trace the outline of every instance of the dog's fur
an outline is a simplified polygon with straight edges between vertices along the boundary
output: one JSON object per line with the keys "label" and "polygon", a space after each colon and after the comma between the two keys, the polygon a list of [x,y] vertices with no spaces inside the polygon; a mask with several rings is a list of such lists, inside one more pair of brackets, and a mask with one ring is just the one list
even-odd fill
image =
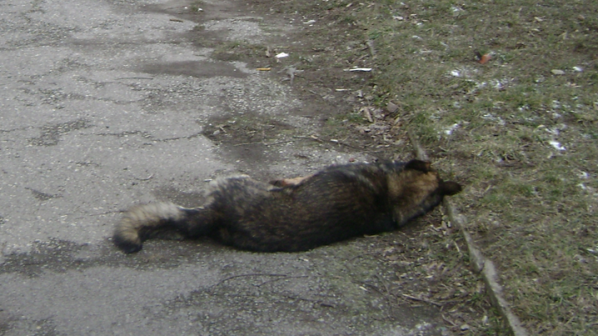
{"label": "dog's fur", "polygon": [[189,238],[208,236],[227,245],[247,250],[268,252],[283,251],[302,251],[365,234],[373,234],[395,230],[412,219],[428,212],[440,203],[445,195],[453,195],[461,191],[461,186],[455,182],[444,182],[426,161],[413,160],[407,163],[391,162],[368,164],[355,164],[332,166],[308,177],[274,181],[269,184],[256,181],[244,176],[215,180],[207,202],[203,207],[191,209],[183,208],[171,203],[159,203],[136,206],[128,211],[116,228],[113,239],[116,245],[127,253],[139,251],[145,239],[159,235],[165,229],[174,230]]}

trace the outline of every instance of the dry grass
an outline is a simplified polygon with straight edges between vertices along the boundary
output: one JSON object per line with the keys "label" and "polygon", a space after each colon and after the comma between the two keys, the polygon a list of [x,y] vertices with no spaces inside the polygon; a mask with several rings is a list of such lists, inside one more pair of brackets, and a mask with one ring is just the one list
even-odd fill
{"label": "dry grass", "polygon": [[[371,67],[375,70],[367,80],[345,79],[344,86],[364,90],[368,103],[384,107],[391,101],[400,108],[384,119],[401,130],[415,129],[440,169],[464,183],[467,189],[456,199],[458,207],[469,219],[469,228],[487,256],[494,260],[500,269],[508,300],[532,334],[553,335],[598,335],[598,182],[598,62],[598,1],[492,1],[458,2],[446,0],[387,0],[361,3],[344,0],[321,0],[312,2],[284,1],[278,8],[285,13],[300,13],[306,20],[315,19],[317,23],[303,32],[314,40],[311,50],[301,50],[302,69],[317,71],[330,71],[353,66]],[[475,58],[485,54],[492,55],[489,62],[481,64]]]}

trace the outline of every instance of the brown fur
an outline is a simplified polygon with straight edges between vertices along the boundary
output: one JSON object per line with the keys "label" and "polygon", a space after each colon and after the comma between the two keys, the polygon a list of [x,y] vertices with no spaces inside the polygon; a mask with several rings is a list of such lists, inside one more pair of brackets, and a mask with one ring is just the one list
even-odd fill
{"label": "brown fur", "polygon": [[165,229],[174,230],[189,238],[209,236],[225,244],[242,249],[257,251],[301,251],[361,235],[378,233],[395,230],[409,221],[428,212],[441,202],[444,196],[459,193],[462,187],[454,182],[443,182],[427,162],[413,160],[407,163],[391,162],[371,164],[353,164],[329,167],[313,175],[300,178],[274,181],[268,184],[253,180],[245,176],[221,179],[214,182],[207,202],[202,208],[186,209],[170,203],[160,203],[137,206],[129,210],[117,226],[114,235],[114,243],[127,253],[135,252],[141,249],[143,240],[158,235]]}

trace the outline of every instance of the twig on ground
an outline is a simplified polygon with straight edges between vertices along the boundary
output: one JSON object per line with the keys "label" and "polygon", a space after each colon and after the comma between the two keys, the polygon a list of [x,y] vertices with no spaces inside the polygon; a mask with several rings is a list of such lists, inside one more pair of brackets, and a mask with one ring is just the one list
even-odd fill
{"label": "twig on ground", "polygon": [[428,303],[439,307],[440,307],[444,306],[440,303],[423,298],[420,298],[405,294],[402,294],[402,296],[415,301],[419,301]]}
{"label": "twig on ground", "polygon": [[221,280],[217,283],[210,287],[212,288],[212,289],[222,284],[227,281],[237,278],[246,277],[265,277],[263,276],[272,277],[294,278],[298,278],[305,277],[307,276],[291,276],[284,274],[259,273],[250,273],[246,274],[234,275]]}

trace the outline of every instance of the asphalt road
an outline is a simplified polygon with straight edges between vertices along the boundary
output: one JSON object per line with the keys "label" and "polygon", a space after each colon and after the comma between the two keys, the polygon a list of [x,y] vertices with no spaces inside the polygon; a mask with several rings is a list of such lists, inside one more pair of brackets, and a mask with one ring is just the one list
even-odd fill
{"label": "asphalt road", "polygon": [[[0,2],[0,248],[0,334],[7,335],[436,335],[446,334],[439,312],[429,307],[402,306],[384,292],[385,284],[397,274],[370,252],[373,238],[359,239],[302,253],[256,254],[221,247],[211,242],[149,241],[141,253],[125,256],[110,243],[111,230],[125,208],[140,202],[171,200],[187,206],[200,205],[206,181],[218,175],[240,171],[260,176],[298,175],[335,162],[369,159],[365,155],[286,143],[277,147],[232,149],[210,141],[203,133],[212,121],[224,115],[275,115],[294,127],[311,128],[311,119],[292,114],[308,104],[295,94],[289,84],[238,63],[211,60],[212,49],[198,47],[195,26],[202,24],[202,33],[223,41],[266,41],[277,28],[272,22],[267,33],[262,28],[270,24],[256,13],[246,13],[240,4],[228,1],[204,1],[203,15],[189,15],[190,5],[183,1],[139,0],[8,0]],[[294,27],[280,27],[279,38]]]}

